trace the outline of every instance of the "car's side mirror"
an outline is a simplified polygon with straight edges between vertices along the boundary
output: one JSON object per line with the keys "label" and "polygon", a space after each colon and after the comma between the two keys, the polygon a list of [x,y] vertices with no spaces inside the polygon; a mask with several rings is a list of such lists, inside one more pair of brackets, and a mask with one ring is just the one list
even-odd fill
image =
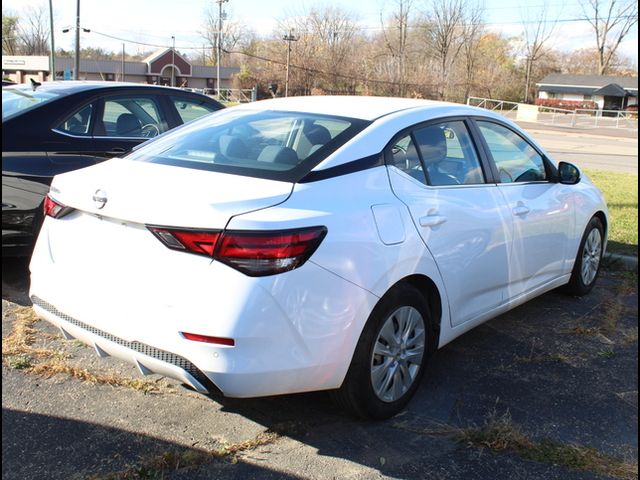
{"label": "car's side mirror", "polygon": [[579,169],[574,165],[570,163],[566,162],[560,162],[558,166],[558,179],[560,183],[564,184],[573,185],[579,183],[581,177]]}

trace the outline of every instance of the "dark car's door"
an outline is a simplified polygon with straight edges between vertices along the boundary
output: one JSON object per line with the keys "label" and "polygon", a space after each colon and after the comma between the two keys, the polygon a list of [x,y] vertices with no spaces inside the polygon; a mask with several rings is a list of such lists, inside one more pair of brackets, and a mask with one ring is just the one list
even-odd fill
{"label": "dark car's door", "polygon": [[160,134],[178,125],[168,117],[164,96],[142,93],[108,95],[98,100],[95,124],[93,128],[93,137],[95,153],[100,160],[124,155],[143,142]]}

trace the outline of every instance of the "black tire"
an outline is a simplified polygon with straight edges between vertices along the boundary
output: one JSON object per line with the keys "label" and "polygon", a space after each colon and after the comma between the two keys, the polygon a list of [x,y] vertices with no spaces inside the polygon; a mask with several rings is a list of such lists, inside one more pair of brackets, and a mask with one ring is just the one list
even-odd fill
{"label": "black tire", "polygon": [[[372,312],[361,335],[345,379],[340,389],[332,392],[334,400],[342,408],[355,415],[363,418],[380,419],[386,419],[400,412],[409,401],[418,387],[429,357],[435,352],[438,343],[437,330],[431,318],[428,303],[416,288],[407,284],[399,284],[388,291],[378,303]],[[391,318],[393,313],[404,307],[412,307],[420,313],[424,326],[425,338],[422,359],[411,385],[405,393],[395,401],[384,401],[379,398],[374,389],[372,378],[374,348],[383,327],[387,320]]]}
{"label": "black tire", "polygon": [[[585,295],[591,291],[597,279],[602,261],[604,242],[604,227],[601,221],[598,217],[593,217],[588,224],[582,237],[573,268],[569,283],[562,288],[563,292],[570,295],[579,296]],[[584,252],[587,244],[587,240],[595,229],[599,233],[600,243],[598,262],[594,277],[585,279],[583,273],[583,267],[585,256],[589,256],[588,252]]]}

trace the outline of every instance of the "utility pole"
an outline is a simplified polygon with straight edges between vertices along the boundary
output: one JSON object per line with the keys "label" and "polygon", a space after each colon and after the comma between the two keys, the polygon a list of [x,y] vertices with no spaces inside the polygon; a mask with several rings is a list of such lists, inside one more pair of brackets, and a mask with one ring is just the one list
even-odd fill
{"label": "utility pole", "polygon": [[172,57],[171,82],[171,86],[174,87],[175,85],[175,36],[172,36]]}
{"label": "utility pole", "polygon": [[222,7],[223,3],[230,1],[228,0],[215,0],[218,4],[219,9],[218,22],[218,30],[216,38],[217,40],[217,57],[216,61],[217,71],[216,87],[217,91],[217,99],[220,100],[220,85],[221,81],[220,68],[221,57],[222,41],[223,17],[223,12]]}
{"label": "utility pole", "polygon": [[50,25],[50,45],[51,50],[50,63],[50,80],[55,81],[56,79],[56,72],[55,53],[54,32],[53,9],[52,0],[49,0]]}
{"label": "utility pole", "polygon": [[75,52],[74,65],[73,80],[79,80],[80,46],[80,0],[77,0],[76,24],[75,35]]}
{"label": "utility pole", "polygon": [[286,67],[285,90],[285,97],[289,96],[288,95],[289,79],[290,61],[291,47],[291,42],[299,40],[293,34],[294,29],[290,29],[289,34],[284,36],[283,39],[288,42],[287,55]]}
{"label": "utility pole", "polygon": [[125,80],[125,43],[122,43],[122,70],[121,81],[124,82]]}

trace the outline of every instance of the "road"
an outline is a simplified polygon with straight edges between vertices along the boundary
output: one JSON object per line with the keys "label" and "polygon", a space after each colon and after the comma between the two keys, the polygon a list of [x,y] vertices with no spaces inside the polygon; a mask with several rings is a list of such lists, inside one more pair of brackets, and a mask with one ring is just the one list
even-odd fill
{"label": "road", "polygon": [[553,127],[530,123],[520,123],[522,127],[535,138],[556,161],[565,161],[573,163],[579,167],[629,173],[638,174],[638,145],[637,132],[608,130],[602,133],[581,129],[576,129]]}

